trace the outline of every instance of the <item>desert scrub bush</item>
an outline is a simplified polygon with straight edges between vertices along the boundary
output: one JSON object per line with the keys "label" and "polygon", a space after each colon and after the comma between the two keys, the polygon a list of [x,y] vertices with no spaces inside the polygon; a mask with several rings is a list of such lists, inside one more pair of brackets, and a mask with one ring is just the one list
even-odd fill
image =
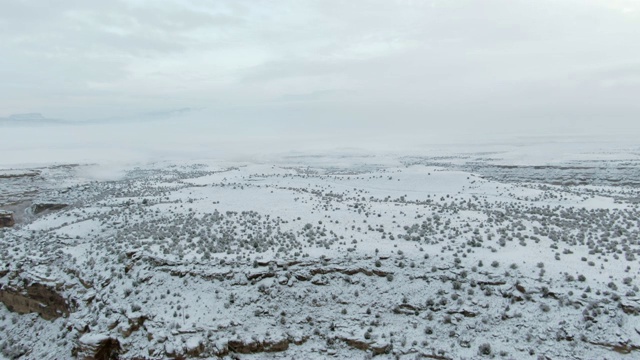
{"label": "desert scrub bush", "polygon": [[486,343],[482,343],[484,344],[479,345],[478,352],[479,355],[485,356],[489,356],[492,354],[492,350],[490,344]]}

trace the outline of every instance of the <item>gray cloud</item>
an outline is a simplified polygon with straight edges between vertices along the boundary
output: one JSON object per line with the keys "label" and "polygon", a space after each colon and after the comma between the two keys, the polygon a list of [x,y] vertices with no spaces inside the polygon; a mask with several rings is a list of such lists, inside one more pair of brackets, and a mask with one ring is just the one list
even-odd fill
{"label": "gray cloud", "polygon": [[636,46],[640,29],[640,5],[634,0],[488,0],[441,0],[291,1],[269,2],[243,0],[208,2],[167,0],[154,2],[127,0],[93,2],[66,0],[46,2],[29,0],[4,3],[0,17],[0,108],[4,117],[14,113],[42,112],[47,117],[81,121],[146,118],[146,114],[190,108],[207,110],[171,113],[197,128],[208,123],[214,128],[235,129],[251,126],[251,132],[278,135],[339,131],[367,136],[378,133],[402,135],[438,131],[453,136],[459,128],[480,133],[553,131],[597,133],[615,128],[621,131],[637,130],[638,96],[640,92],[640,47]]}

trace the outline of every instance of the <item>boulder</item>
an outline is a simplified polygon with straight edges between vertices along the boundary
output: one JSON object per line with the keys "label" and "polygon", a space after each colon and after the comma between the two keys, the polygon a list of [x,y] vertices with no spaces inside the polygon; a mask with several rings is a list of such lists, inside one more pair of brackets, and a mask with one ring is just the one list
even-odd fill
{"label": "boulder", "polygon": [[77,359],[88,360],[104,360],[117,359],[121,350],[121,347],[118,339],[110,337],[109,335],[103,334],[99,334],[87,333],[78,339],[78,342],[75,351]]}

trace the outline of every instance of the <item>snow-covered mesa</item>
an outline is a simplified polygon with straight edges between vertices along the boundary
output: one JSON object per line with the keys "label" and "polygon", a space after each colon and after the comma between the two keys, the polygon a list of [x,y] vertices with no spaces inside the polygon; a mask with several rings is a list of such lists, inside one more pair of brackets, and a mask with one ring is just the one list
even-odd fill
{"label": "snow-covered mesa", "polygon": [[14,212],[16,225],[0,229],[0,356],[48,359],[117,356],[124,359],[203,358],[398,358],[475,359],[480,358],[535,359],[591,358],[626,359],[640,356],[640,299],[638,295],[640,215],[640,151],[631,144],[604,147],[562,143],[535,148],[493,144],[461,152],[442,147],[400,154],[334,151],[287,153],[260,159],[217,159],[81,163],[49,165],[7,164],[0,171],[0,209]]}

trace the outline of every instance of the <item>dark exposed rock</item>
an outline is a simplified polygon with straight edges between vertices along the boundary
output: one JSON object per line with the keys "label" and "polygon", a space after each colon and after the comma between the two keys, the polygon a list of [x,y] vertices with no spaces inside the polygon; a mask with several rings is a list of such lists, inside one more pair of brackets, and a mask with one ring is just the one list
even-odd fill
{"label": "dark exposed rock", "polygon": [[186,354],[190,357],[198,357],[202,355],[205,350],[205,347],[202,338],[196,337],[192,337],[194,338],[189,339],[186,344]]}
{"label": "dark exposed rock", "polygon": [[119,341],[105,334],[97,334],[87,333],[78,339],[78,342],[74,352],[78,359],[87,360],[105,360],[118,359],[121,348]]}
{"label": "dark exposed rock", "polygon": [[288,350],[290,344],[298,345],[302,345],[308,340],[308,336],[296,337],[289,336],[284,337],[280,337],[273,339],[267,339],[259,340],[255,339],[249,340],[242,340],[238,339],[227,341],[210,346],[204,345],[199,349],[203,351],[199,355],[210,354],[220,357],[224,357],[231,354],[254,354],[276,352],[280,352]]}
{"label": "dark exposed rock", "polygon": [[[292,266],[303,264],[303,262],[301,261],[290,261],[288,262],[278,263],[275,265],[279,268],[288,268]],[[259,263],[258,265],[260,265]]]}
{"label": "dark exposed rock", "polygon": [[259,266],[264,267],[269,265],[273,262],[271,261],[258,261],[260,260],[256,261],[256,264]]}
{"label": "dark exposed rock", "polygon": [[481,286],[499,286],[504,285],[507,283],[504,281],[478,281],[477,284]]}
{"label": "dark exposed rock", "polygon": [[166,268],[157,268],[157,270],[162,271],[168,271],[171,276],[176,276],[182,278],[188,275],[195,277],[199,277],[206,280],[214,280],[223,281],[227,279],[231,276],[233,276],[233,273],[229,271],[230,272],[219,273],[213,272],[205,273],[201,273],[197,271],[191,271],[183,269],[170,269]]}
{"label": "dark exposed rock", "polygon": [[418,315],[419,313],[422,309],[419,308],[410,304],[404,304],[404,303],[395,307],[393,311],[396,314],[414,315]]}
{"label": "dark exposed rock", "polygon": [[441,360],[451,360],[452,358],[440,355],[432,354],[434,353],[430,354],[423,353],[419,355],[423,358]]}
{"label": "dark exposed rock", "polygon": [[11,227],[15,225],[15,220],[12,212],[4,211],[0,210],[0,228],[7,227]]}
{"label": "dark exposed rock", "polygon": [[41,213],[45,211],[51,211],[60,210],[68,206],[67,204],[51,203],[36,203],[31,206],[32,213],[36,215]]}
{"label": "dark exposed rock", "polygon": [[525,300],[522,296],[515,295],[513,292],[507,291],[500,291],[500,295],[501,294],[503,298],[511,299],[512,302],[521,302]]}
{"label": "dark exposed rock", "polygon": [[259,281],[265,278],[269,278],[277,276],[276,275],[276,273],[272,272],[256,272],[258,273],[247,274],[246,276],[247,280],[252,281],[252,280]]}
{"label": "dark exposed rock", "polygon": [[543,289],[542,293],[542,297],[545,298],[552,298],[557,300],[559,297],[559,295],[557,293],[549,291],[550,290]]}
{"label": "dark exposed rock", "polygon": [[34,312],[39,314],[43,319],[50,320],[63,316],[68,316],[70,311],[69,305],[65,299],[54,290],[42,284],[35,283],[28,286],[24,289],[19,289],[7,286],[0,286],[0,300],[9,310],[22,314],[30,313]]}
{"label": "dark exposed rock", "polygon": [[309,274],[301,273],[297,273],[294,275],[297,280],[302,281],[307,281],[311,280],[311,276],[310,278]]}
{"label": "dark exposed rock", "polygon": [[456,314],[460,314],[464,316],[465,317],[470,317],[472,318],[477,316],[477,313],[468,310],[462,309],[464,310],[454,311],[447,311],[447,313],[451,315]]}
{"label": "dark exposed rock", "polygon": [[620,307],[625,314],[633,315],[637,315],[640,314],[640,308],[632,305],[630,304],[620,303]]}
{"label": "dark exposed rock", "polygon": [[310,272],[311,275],[321,274],[340,273],[347,275],[353,275],[361,273],[367,276],[371,276],[375,275],[381,277],[385,277],[391,273],[380,270],[374,269],[371,270],[363,268],[317,268],[315,269],[311,269]]}
{"label": "dark exposed rock", "polygon": [[287,350],[289,346],[289,340],[286,338],[280,338],[282,339],[271,340],[255,341],[245,342],[241,340],[231,340],[228,344],[228,348],[231,352],[243,354],[250,354],[266,352],[278,352]]}
{"label": "dark exposed rock", "polygon": [[37,176],[41,174],[41,172],[40,171],[32,170],[27,170],[29,171],[19,172],[0,172],[0,179],[24,178],[36,177]]}
{"label": "dark exposed rock", "polygon": [[126,338],[130,336],[134,332],[138,330],[144,326],[144,322],[148,319],[146,316],[138,313],[134,313],[133,316],[127,318],[129,323],[125,326],[122,326],[120,331],[122,335]]}
{"label": "dark exposed rock", "polygon": [[370,344],[370,343],[365,341],[353,338],[352,338],[340,337],[342,338],[338,338],[341,340],[351,347],[360,350],[365,351],[369,350]]}
{"label": "dark exposed rock", "polygon": [[617,353],[622,354],[629,354],[636,351],[640,351],[640,346],[632,344],[628,342],[618,342],[616,343],[598,342],[586,340],[584,341],[590,344],[607,348]]}
{"label": "dark exposed rock", "polygon": [[352,348],[358,349],[364,351],[372,351],[373,355],[377,355],[388,354],[392,349],[392,345],[387,343],[382,343],[370,342],[354,338],[342,337],[337,337],[337,339],[342,341]]}

